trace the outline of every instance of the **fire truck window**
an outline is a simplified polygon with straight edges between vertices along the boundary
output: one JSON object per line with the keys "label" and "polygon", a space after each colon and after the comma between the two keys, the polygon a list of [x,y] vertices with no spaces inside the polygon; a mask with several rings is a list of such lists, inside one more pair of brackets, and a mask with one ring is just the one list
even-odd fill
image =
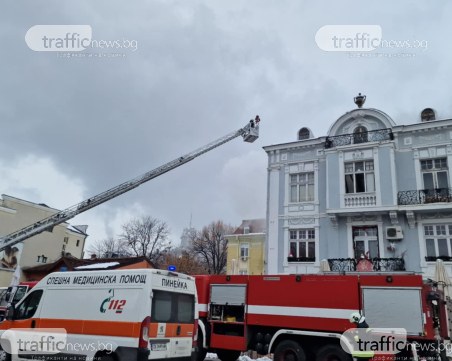
{"label": "fire truck window", "polygon": [[0,292],[0,303],[3,302],[5,302],[6,298],[6,293],[7,295],[8,291],[7,289],[2,289]]}
{"label": "fire truck window", "polygon": [[26,286],[17,286],[17,289],[13,299],[13,303],[17,303],[18,302],[24,297],[28,289],[28,287]]}
{"label": "fire truck window", "polygon": [[42,290],[38,290],[29,294],[18,307],[16,311],[15,319],[25,319],[32,318],[34,315],[39,305],[40,300],[42,296],[43,291]]}

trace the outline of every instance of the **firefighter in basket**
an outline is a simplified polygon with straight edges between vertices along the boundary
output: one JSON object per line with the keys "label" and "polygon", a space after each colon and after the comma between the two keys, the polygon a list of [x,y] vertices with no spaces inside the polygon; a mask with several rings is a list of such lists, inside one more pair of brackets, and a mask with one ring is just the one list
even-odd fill
{"label": "firefighter in basket", "polygon": [[[364,335],[362,332],[368,333],[372,331],[369,326],[365,320],[365,317],[358,312],[353,312],[350,316],[350,323],[353,323],[356,327],[357,331],[354,337],[354,344],[355,346],[352,352],[352,355],[355,360],[366,361],[370,360],[374,357],[375,353],[373,351],[364,349],[359,345],[363,345],[359,343],[360,339],[360,335]],[[363,331],[364,328],[367,331]]]}

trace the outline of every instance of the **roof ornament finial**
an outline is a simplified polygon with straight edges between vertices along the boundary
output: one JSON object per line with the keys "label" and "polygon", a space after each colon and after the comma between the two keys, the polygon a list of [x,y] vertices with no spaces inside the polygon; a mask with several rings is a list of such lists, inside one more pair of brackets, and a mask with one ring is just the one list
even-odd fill
{"label": "roof ornament finial", "polygon": [[365,95],[361,95],[361,93],[359,93],[359,95],[354,98],[354,100],[355,104],[359,107],[357,108],[362,108],[362,107],[366,100],[366,96]]}

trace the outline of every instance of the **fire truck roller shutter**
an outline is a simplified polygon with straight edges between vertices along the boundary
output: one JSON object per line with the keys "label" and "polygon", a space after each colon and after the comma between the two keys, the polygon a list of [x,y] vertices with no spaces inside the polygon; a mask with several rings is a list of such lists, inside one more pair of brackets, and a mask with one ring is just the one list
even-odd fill
{"label": "fire truck roller shutter", "polygon": [[423,317],[421,288],[405,288],[363,287],[363,305],[364,313],[367,322],[371,328],[405,328],[408,335],[418,335],[423,333]]}
{"label": "fire truck roller shutter", "polygon": [[221,304],[240,305],[245,304],[246,296],[246,285],[232,285],[228,284],[226,285],[212,285],[211,292],[211,302],[217,304]]}

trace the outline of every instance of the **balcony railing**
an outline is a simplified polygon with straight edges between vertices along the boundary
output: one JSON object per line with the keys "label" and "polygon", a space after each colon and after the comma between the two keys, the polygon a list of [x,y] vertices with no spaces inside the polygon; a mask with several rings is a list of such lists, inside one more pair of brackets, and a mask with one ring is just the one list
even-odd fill
{"label": "balcony railing", "polygon": [[[373,271],[405,271],[405,263],[403,258],[373,258],[369,260],[372,264],[373,268]],[[329,266],[331,271],[336,272],[348,272],[357,270],[358,259],[348,258],[339,258],[337,259],[328,259]]]}
{"label": "balcony railing", "polygon": [[376,197],[375,193],[360,193],[356,194],[346,194],[344,198],[344,201],[345,207],[360,207],[375,206],[376,204]]}
{"label": "balcony railing", "polygon": [[426,256],[425,259],[428,262],[435,262],[439,259],[445,262],[452,262],[452,257],[448,256],[440,256],[436,257],[430,256]]}
{"label": "balcony railing", "polygon": [[390,128],[383,129],[370,131],[359,133],[338,135],[338,136],[327,137],[324,145],[325,149],[332,148],[339,146],[364,143],[371,142],[376,142],[389,140],[393,140],[394,138],[392,131]]}
{"label": "balcony railing", "polygon": [[406,191],[402,191],[398,192],[398,205],[409,205],[424,204],[446,202],[452,202],[452,188],[438,188],[436,189],[412,190]]}
{"label": "balcony railing", "polygon": [[315,262],[315,257],[287,257],[287,261],[290,262]]}

